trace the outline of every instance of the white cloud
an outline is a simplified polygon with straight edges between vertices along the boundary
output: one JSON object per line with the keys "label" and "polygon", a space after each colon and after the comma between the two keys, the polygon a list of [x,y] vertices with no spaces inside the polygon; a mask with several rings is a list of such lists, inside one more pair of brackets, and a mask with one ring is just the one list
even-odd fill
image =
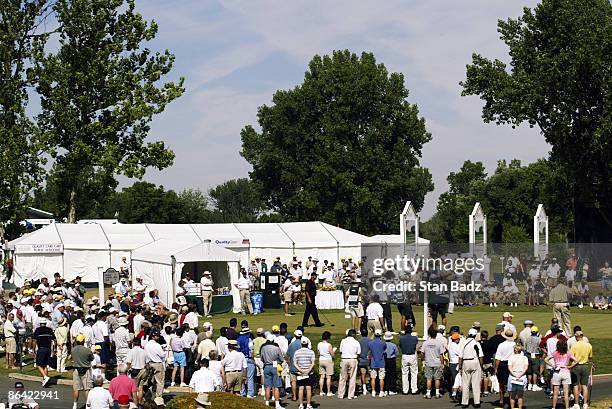
{"label": "white cloud", "polygon": [[[247,87],[249,70],[261,63],[272,67],[279,56],[293,60],[298,71],[282,77],[299,78],[313,54],[327,53],[335,49],[348,48],[356,52],[371,51],[391,70],[405,73],[411,102],[417,103],[425,115],[433,140],[425,146],[423,162],[434,174],[437,191],[427,197],[424,216],[432,215],[439,194],[445,190],[447,174],[459,168],[465,159],[482,160],[492,172],[497,160],[517,158],[529,162],[546,155],[548,148],[539,133],[526,127],[515,130],[483,123],[480,116],[481,102],[476,98],[461,98],[459,83],[465,76],[465,67],[474,51],[489,57],[507,59],[507,51],[497,32],[497,20],[521,15],[523,3],[532,7],[536,0],[524,0],[518,3],[499,0],[411,1],[390,0],[381,2],[347,0],[337,1],[270,1],[168,2],[160,0],[148,0],[140,5],[146,9],[146,17],[154,17],[160,23],[160,33],[164,46],[179,49],[177,60],[186,70],[188,93],[155,126],[160,131],[172,129],[177,122],[190,135],[170,141],[177,154],[177,163],[173,168],[152,176],[170,186],[210,186],[233,177],[245,176],[250,166],[239,156],[240,144],[239,131],[246,123],[255,124],[256,107],[269,101],[275,89],[292,87],[269,73],[265,86]],[[245,77],[237,83],[224,80],[239,72]]]}

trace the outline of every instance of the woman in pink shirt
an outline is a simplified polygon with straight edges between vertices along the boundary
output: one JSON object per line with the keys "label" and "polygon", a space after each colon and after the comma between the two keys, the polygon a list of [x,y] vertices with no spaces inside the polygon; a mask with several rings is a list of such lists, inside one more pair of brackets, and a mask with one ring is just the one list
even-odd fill
{"label": "woman in pink shirt", "polygon": [[564,401],[566,409],[569,409],[569,391],[571,383],[571,374],[570,369],[577,364],[577,361],[568,349],[567,341],[560,339],[557,344],[557,350],[545,359],[546,362],[553,367],[553,374],[551,384],[554,386],[552,408],[556,407],[560,386],[564,384]]}

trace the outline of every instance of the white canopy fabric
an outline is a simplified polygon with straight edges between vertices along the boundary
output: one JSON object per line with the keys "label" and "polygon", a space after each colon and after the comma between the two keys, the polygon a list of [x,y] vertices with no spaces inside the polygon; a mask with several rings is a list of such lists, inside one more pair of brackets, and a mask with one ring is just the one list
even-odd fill
{"label": "white canopy fabric", "polygon": [[[146,287],[157,289],[162,300],[169,306],[173,301],[175,292],[173,287],[180,280],[182,269],[185,263],[204,261],[223,261],[228,263],[228,269],[234,304],[234,309],[240,309],[240,300],[238,290],[233,286],[238,279],[240,255],[232,251],[210,243],[197,243],[181,242],[168,239],[161,239],[134,250],[131,255],[133,277],[141,276]],[[173,256],[174,258],[174,278],[173,275]]]}
{"label": "white canopy fabric", "polygon": [[201,242],[202,240],[195,232],[190,224],[146,224],[146,226],[150,232],[154,240],[165,239],[171,239],[189,242]]}
{"label": "white canopy fabric", "polygon": [[[52,277],[55,272],[61,272],[66,279],[71,279],[78,275],[82,276],[84,282],[96,282],[98,278],[98,268],[119,267],[122,257],[143,257],[146,253],[148,258],[160,264],[168,263],[167,250],[175,255],[179,252],[206,240],[211,240],[212,245],[223,247],[238,254],[242,265],[248,265],[250,259],[257,257],[265,258],[269,266],[277,256],[284,261],[290,260],[294,255],[301,259],[311,256],[338,264],[341,258],[360,259],[362,243],[401,243],[400,235],[386,235],[369,237],[322,222],[312,222],[274,223],[173,224],[97,224],[93,223],[77,225],[58,224],[50,225],[8,243],[7,247],[15,252],[16,283],[21,283],[24,279],[42,276]],[[428,240],[419,238],[419,243],[428,244]]]}
{"label": "white canopy fabric", "polygon": [[[368,238],[368,242],[375,243],[402,243],[402,239],[401,235],[376,235]],[[426,245],[430,243],[430,241],[421,237],[418,237],[417,241],[419,245],[423,244]]]}

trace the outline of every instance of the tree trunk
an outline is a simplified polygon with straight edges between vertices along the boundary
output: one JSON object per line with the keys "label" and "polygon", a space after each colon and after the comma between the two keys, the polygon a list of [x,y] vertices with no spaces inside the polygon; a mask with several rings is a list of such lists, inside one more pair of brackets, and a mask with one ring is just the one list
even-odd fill
{"label": "tree trunk", "polygon": [[76,223],[76,188],[73,187],[70,192],[69,199],[69,205],[68,210],[67,221],[70,225]]}

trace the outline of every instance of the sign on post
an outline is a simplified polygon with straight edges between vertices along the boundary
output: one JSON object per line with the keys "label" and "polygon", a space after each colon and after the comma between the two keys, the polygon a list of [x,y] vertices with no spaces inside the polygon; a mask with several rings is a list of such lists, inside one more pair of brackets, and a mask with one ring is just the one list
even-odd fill
{"label": "sign on post", "polygon": [[109,268],[103,272],[103,284],[108,285],[113,285],[119,282],[119,272],[113,268]]}

